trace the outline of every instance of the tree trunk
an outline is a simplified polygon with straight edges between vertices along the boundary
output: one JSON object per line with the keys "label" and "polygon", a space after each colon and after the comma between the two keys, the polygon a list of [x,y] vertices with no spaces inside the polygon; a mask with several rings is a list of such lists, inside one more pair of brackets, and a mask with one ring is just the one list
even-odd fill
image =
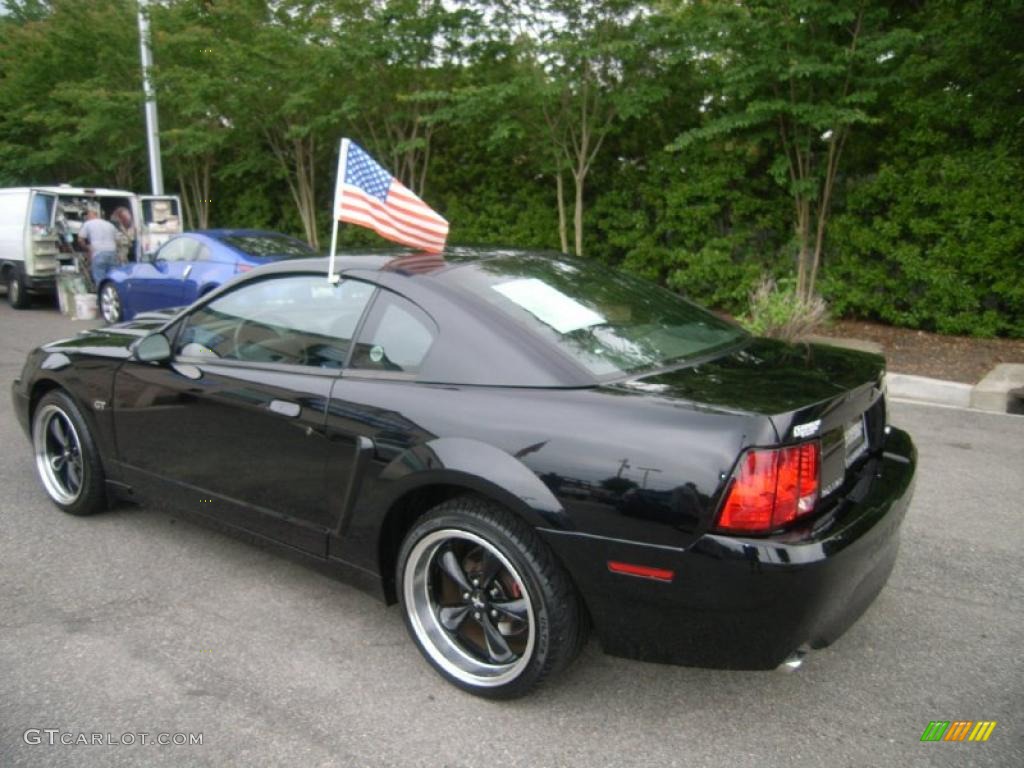
{"label": "tree trunk", "polygon": [[205,229],[209,228],[210,219],[209,215],[211,203],[211,184],[210,179],[211,173],[212,159],[208,156],[203,158],[202,163],[201,191],[202,195],[198,208],[199,220],[199,225],[201,229]]}
{"label": "tree trunk", "polygon": [[568,253],[567,222],[566,211],[564,199],[564,185],[563,174],[560,169],[556,174],[557,209],[558,213],[558,227],[560,242],[560,248],[563,253]]}
{"label": "tree trunk", "polygon": [[583,195],[586,171],[578,174],[574,174],[575,197],[574,204],[574,225],[575,247],[575,256],[583,256]]}
{"label": "tree trunk", "polygon": [[809,284],[809,268],[811,259],[810,236],[810,200],[803,196],[798,196],[796,204],[797,220],[796,230],[799,248],[798,259],[797,292],[798,299],[805,302],[810,299],[811,291]]}
{"label": "tree trunk", "polygon": [[184,224],[186,229],[192,229],[197,228],[194,223],[196,219],[189,189],[184,176],[179,171],[178,178],[178,187],[180,191],[184,218]]}
{"label": "tree trunk", "polygon": [[299,214],[307,241],[314,250],[319,250],[315,201],[315,140],[311,137],[305,139],[300,138],[289,141],[269,129],[265,129],[266,140],[283,171],[291,194]]}

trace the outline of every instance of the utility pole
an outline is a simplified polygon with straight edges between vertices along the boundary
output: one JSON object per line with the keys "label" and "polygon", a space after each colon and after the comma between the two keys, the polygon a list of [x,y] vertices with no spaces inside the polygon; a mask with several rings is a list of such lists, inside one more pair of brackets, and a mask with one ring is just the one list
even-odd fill
{"label": "utility pole", "polygon": [[146,0],[139,0],[138,9],[138,19],[140,51],[145,99],[145,114],[152,195],[164,195],[164,190],[159,135],[156,97],[152,82],[152,74],[153,60],[150,46],[149,23],[145,10]]}

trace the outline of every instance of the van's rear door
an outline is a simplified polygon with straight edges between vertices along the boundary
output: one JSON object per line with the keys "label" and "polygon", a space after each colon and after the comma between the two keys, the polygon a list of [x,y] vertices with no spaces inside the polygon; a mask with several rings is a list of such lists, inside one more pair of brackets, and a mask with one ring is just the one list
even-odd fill
{"label": "van's rear door", "polygon": [[142,251],[142,257],[152,254],[171,237],[182,232],[181,205],[179,196],[140,195],[141,213],[139,219],[139,240]]}
{"label": "van's rear door", "polygon": [[56,195],[47,192],[33,191],[30,196],[28,246],[25,257],[25,273],[31,277],[54,276],[57,270],[58,242],[55,224],[56,202]]}

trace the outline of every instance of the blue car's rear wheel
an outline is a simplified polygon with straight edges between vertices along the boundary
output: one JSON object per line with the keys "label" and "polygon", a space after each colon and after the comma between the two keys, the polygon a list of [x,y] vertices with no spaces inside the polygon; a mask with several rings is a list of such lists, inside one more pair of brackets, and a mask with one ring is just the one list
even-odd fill
{"label": "blue car's rear wheel", "polygon": [[114,283],[107,282],[101,286],[99,294],[99,303],[102,316],[105,321],[109,324],[120,322],[123,317],[123,307],[119,291]]}
{"label": "blue car's rear wheel", "polygon": [[87,425],[73,400],[64,391],[54,390],[41,399],[34,412],[32,431],[33,450],[38,474],[45,490],[53,502],[64,511],[77,515],[88,515],[101,510],[105,505],[104,474],[97,450]]}
{"label": "blue car's rear wheel", "polygon": [[507,699],[523,695],[549,675],[568,665],[580,647],[585,626],[578,598],[567,574],[532,529],[515,516],[481,498],[460,497],[440,505],[423,517],[407,535],[399,554],[397,586],[407,628],[424,656],[447,681],[478,696]]}

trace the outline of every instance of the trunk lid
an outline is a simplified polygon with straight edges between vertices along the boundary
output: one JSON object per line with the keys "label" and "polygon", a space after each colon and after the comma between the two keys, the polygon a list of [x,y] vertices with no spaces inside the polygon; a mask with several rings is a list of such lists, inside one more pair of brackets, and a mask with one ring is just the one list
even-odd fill
{"label": "trunk lid", "polygon": [[813,344],[790,344],[767,339],[753,339],[747,344],[711,360],[634,379],[616,386],[653,392],[702,406],[731,412],[754,413],[768,417],[782,445],[813,438],[821,438],[821,497],[841,487],[848,472],[862,457],[882,446],[885,425],[884,358],[870,353]]}

